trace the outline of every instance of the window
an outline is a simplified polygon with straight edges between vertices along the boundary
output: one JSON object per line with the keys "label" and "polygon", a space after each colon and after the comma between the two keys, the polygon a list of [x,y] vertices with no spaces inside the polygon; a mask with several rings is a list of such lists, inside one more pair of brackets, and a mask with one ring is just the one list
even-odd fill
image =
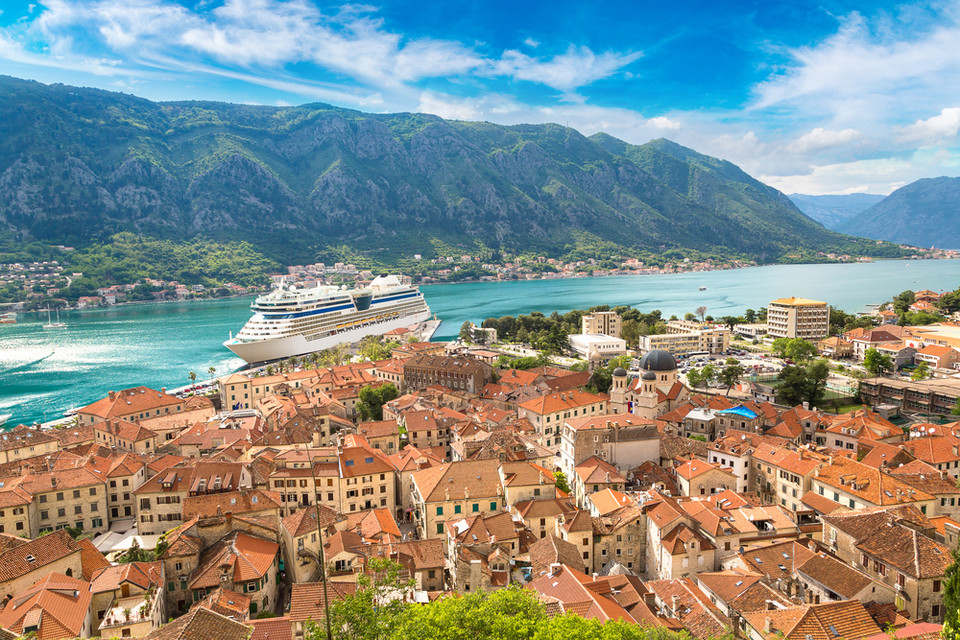
{"label": "window", "polygon": [[95,487],[91,487],[89,490],[89,495],[93,496],[97,495],[97,490]]}
{"label": "window", "polygon": [[496,511],[497,509],[497,502],[495,501],[491,501],[490,506],[491,511]]}
{"label": "window", "polygon": [[472,512],[479,512],[479,505],[478,503],[474,503],[472,506]]}
{"label": "window", "polygon": [[80,498],[80,491],[79,489],[73,491],[73,498]]}
{"label": "window", "polygon": [[939,580],[934,580],[933,583],[933,592],[937,593],[940,592],[941,588],[941,581]]}
{"label": "window", "polygon": [[436,526],[436,533],[438,534],[442,534],[443,532],[443,525],[442,523],[438,523]]}
{"label": "window", "polygon": [[461,512],[461,505],[455,505],[454,508],[454,513],[456,514],[460,514]]}
{"label": "window", "polygon": [[64,497],[64,493],[62,492],[57,492],[56,495],[56,500],[59,501],[63,501]]}
{"label": "window", "polygon": [[438,506],[436,509],[436,515],[438,516],[442,516],[444,512],[444,510],[443,506]]}

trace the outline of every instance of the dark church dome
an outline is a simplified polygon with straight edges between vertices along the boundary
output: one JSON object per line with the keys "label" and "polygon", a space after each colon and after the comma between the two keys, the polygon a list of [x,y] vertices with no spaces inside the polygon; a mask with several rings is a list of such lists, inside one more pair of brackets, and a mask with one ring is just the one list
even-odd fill
{"label": "dark church dome", "polygon": [[658,349],[647,352],[640,360],[640,368],[646,371],[673,371],[677,369],[676,359],[668,351]]}

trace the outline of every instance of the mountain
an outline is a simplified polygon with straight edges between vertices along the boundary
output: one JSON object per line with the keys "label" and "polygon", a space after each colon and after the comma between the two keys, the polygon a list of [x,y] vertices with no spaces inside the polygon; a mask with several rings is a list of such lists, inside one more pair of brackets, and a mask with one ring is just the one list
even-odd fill
{"label": "mountain", "polygon": [[857,193],[845,195],[814,195],[792,194],[788,196],[795,205],[806,215],[822,224],[829,229],[837,230],[842,223],[849,218],[865,210],[883,199],[883,195]]}
{"label": "mountain", "polygon": [[507,126],[447,120],[424,114],[368,114],[321,104],[279,107],[202,102],[154,102],[124,94],[0,77],[0,232],[18,239],[83,246],[125,231],[157,238],[247,240],[271,258],[287,264],[335,255],[360,255],[387,262],[416,252],[428,255],[441,248],[534,251],[556,256],[593,254],[619,249],[656,252],[673,249],[774,261],[787,254],[812,256],[818,250],[876,254],[885,248],[830,231],[801,213],[786,196],[750,177],[736,166],[662,139],[636,146],[603,134],[588,137],[556,124]]}
{"label": "mountain", "polygon": [[895,191],[878,203],[846,221],[838,228],[842,231],[876,239],[925,247],[933,246],[944,249],[960,249],[960,178],[940,177],[918,180]]}

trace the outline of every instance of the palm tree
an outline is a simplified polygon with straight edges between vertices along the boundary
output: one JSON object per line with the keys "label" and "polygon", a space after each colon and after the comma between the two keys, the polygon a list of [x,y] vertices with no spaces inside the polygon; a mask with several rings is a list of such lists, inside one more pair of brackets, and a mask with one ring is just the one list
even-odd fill
{"label": "palm tree", "polygon": [[190,371],[187,376],[191,383],[192,384],[196,382],[198,376],[197,375],[194,371]]}
{"label": "palm tree", "polygon": [[275,369],[273,365],[269,365],[265,368],[265,372],[267,376],[272,376],[274,373]]}
{"label": "palm tree", "polygon": [[314,351],[307,356],[316,372],[319,377],[319,369],[320,355],[318,352]]}
{"label": "palm tree", "polygon": [[211,377],[211,378],[215,377],[216,369],[213,365],[208,368],[208,372]]}

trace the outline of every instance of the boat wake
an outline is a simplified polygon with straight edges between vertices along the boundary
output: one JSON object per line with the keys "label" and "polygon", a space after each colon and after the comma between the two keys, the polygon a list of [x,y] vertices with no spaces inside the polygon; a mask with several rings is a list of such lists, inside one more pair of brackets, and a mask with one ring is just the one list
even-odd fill
{"label": "boat wake", "polygon": [[0,375],[5,375],[22,372],[42,362],[55,354],[55,349],[48,354],[36,360],[20,365],[8,368],[9,369],[0,370]]}

